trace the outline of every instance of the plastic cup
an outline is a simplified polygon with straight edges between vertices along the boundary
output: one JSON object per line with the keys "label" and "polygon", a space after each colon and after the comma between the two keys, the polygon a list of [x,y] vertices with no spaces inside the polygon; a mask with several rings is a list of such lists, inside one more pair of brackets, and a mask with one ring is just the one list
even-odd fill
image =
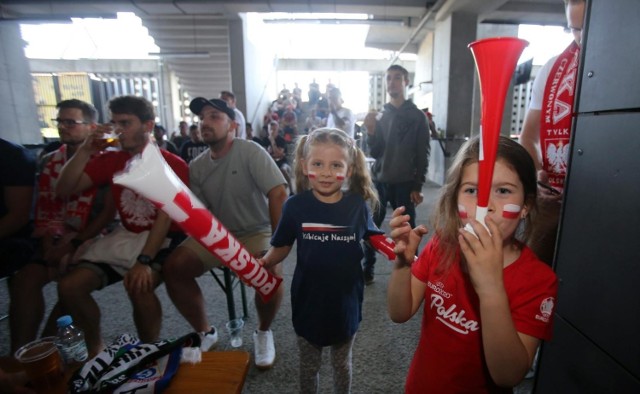
{"label": "plastic cup", "polygon": [[59,386],[60,383],[63,378],[63,364],[62,359],[55,344],[55,337],[45,337],[29,343],[17,350],[14,356],[22,365],[32,386],[39,392],[47,392]]}
{"label": "plastic cup", "polygon": [[101,138],[95,138],[93,141],[94,147],[99,150],[104,150],[110,147],[119,147],[119,140],[118,136],[115,132],[115,126],[111,124],[104,124],[99,126],[104,132]]}
{"label": "plastic cup", "polygon": [[230,342],[232,347],[236,348],[242,346],[243,342],[242,335],[244,324],[243,319],[233,319],[226,323],[226,327],[230,337]]}

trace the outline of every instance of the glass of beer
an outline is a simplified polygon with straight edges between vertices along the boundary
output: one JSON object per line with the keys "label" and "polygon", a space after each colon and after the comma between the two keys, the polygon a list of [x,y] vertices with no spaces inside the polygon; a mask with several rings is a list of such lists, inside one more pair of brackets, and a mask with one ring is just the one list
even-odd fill
{"label": "glass of beer", "polygon": [[62,359],[55,344],[55,337],[45,337],[27,344],[16,351],[15,357],[22,365],[32,386],[39,392],[48,392],[64,383],[63,380],[63,366]]}
{"label": "glass of beer", "polygon": [[119,140],[118,135],[115,131],[115,125],[110,123],[98,125],[98,130],[103,132],[102,137],[100,138],[96,138],[93,140],[95,148],[102,151],[110,147],[119,147]]}

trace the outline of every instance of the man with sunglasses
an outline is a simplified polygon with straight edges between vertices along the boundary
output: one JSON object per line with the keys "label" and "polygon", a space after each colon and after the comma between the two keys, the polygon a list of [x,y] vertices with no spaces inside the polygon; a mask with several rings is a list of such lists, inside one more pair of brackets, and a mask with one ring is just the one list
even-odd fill
{"label": "man with sunglasses", "polygon": [[[76,99],[62,101],[55,107],[58,109],[57,118],[53,120],[58,127],[61,146],[43,157],[39,176],[35,210],[33,241],[37,246],[36,252],[22,268],[13,276],[10,286],[10,326],[12,351],[37,338],[38,330],[44,315],[45,303],[42,292],[43,287],[50,282],[57,279],[66,272],[68,264],[73,262],[73,258],[86,241],[93,239],[115,218],[115,211],[111,198],[106,198],[108,189],[99,190],[94,186],[80,193],[64,198],[57,197],[54,189],[61,168],[75,154],[79,147],[96,127],[97,112],[93,105]],[[43,335],[55,335],[55,319],[60,316],[59,309],[55,308],[46,324]]]}
{"label": "man with sunglasses", "polygon": [[[115,204],[121,219],[121,225],[109,234],[92,244],[81,257],[78,266],[59,281],[58,292],[60,303],[64,312],[73,316],[75,321],[84,331],[90,356],[95,355],[104,348],[100,330],[100,309],[90,293],[122,280],[133,306],[134,321],[140,338],[143,342],[152,342],[158,339],[161,325],[162,309],[154,290],[160,282],[160,272],[164,259],[175,245],[184,237],[177,226],[164,212],[157,210],[152,203],[132,190],[112,183],[113,175],[124,169],[129,159],[142,152],[149,143],[155,122],[155,114],[152,104],[142,97],[122,96],[110,100],[111,125],[101,125],[91,132],[73,157],[63,168],[56,187],[57,194],[69,196],[99,185],[110,185]],[[182,181],[188,185],[188,166],[181,158],[164,150],[160,150],[164,159]],[[100,144],[96,142],[114,129],[122,151],[106,151],[92,158]]]}

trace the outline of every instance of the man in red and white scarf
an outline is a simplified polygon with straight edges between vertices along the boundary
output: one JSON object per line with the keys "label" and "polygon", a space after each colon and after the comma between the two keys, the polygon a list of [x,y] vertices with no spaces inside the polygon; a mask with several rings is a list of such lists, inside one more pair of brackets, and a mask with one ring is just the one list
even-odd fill
{"label": "man in red and white scarf", "polygon": [[[38,330],[43,317],[45,303],[41,290],[46,284],[58,278],[66,272],[68,263],[73,262],[75,256],[84,243],[98,235],[115,218],[115,207],[111,198],[100,198],[100,204],[96,204],[97,188],[92,188],[80,193],[64,198],[57,196],[54,189],[61,169],[67,161],[71,158],[90,132],[96,128],[97,112],[94,105],[75,99],[61,101],[56,107],[58,109],[57,118],[53,120],[57,125],[62,146],[45,156],[42,161],[41,170],[38,180],[38,190],[35,209],[35,228],[32,236],[38,244],[36,255],[16,273],[11,281],[10,314],[11,346],[13,351],[25,344],[37,338]],[[46,336],[55,334],[55,320],[58,316],[54,309],[45,330]],[[110,197],[110,193],[101,192],[100,196]]]}
{"label": "man in red and white scarf", "polygon": [[568,27],[573,33],[574,41],[559,55],[549,60],[540,70],[534,83],[530,105],[524,121],[520,142],[532,156],[538,170],[538,181],[551,187],[538,187],[538,208],[542,218],[541,223],[535,230],[531,237],[530,246],[540,259],[550,264],[553,258],[560,208],[569,158],[571,129],[580,48],[586,3],[585,0],[564,0]]}

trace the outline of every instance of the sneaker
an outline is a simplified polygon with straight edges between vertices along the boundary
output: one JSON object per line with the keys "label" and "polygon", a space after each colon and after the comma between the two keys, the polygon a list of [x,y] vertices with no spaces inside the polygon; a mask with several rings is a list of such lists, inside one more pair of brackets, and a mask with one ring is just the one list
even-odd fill
{"label": "sneaker", "polygon": [[263,331],[257,330],[253,332],[254,350],[254,360],[257,368],[263,370],[271,368],[273,366],[275,358],[275,348],[273,338],[272,330]]}
{"label": "sneaker", "polygon": [[212,326],[210,332],[201,332],[199,333],[201,341],[200,347],[201,351],[206,352],[215,346],[218,341],[218,334],[216,329]]}

